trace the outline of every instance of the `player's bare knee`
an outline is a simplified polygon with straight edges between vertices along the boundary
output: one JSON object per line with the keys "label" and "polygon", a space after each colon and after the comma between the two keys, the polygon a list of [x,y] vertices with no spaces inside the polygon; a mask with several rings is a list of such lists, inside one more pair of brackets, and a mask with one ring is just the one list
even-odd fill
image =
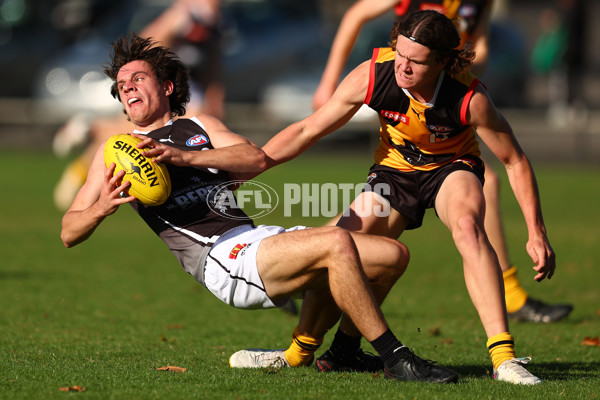
{"label": "player's bare knee", "polygon": [[460,252],[464,248],[479,246],[481,236],[483,233],[475,216],[471,215],[465,215],[458,218],[454,227],[453,226],[452,235],[455,242]]}
{"label": "player's bare knee", "polygon": [[356,247],[353,239],[349,231],[345,229],[335,226],[337,227],[331,227],[331,240],[335,242],[335,245],[339,247],[341,251],[348,250],[356,252]]}
{"label": "player's bare knee", "polygon": [[381,237],[381,241],[386,241],[386,246],[378,251],[384,251],[385,264],[384,264],[372,269],[364,269],[371,283],[376,285],[391,286],[401,277],[406,270],[410,259],[410,254],[407,246],[396,240]]}
{"label": "player's bare knee", "polygon": [[399,273],[398,277],[403,274],[407,268],[410,260],[410,252],[407,246],[403,243],[396,240],[395,242],[396,246],[397,254],[396,252],[397,267],[396,269]]}
{"label": "player's bare knee", "polygon": [[396,282],[403,274],[407,269],[410,258],[410,253],[407,246],[400,242],[396,240],[392,240],[393,244],[393,250],[390,255],[392,262],[393,268],[388,268],[386,272],[388,278],[385,278],[391,282]]}
{"label": "player's bare knee", "polygon": [[335,226],[325,227],[321,228],[324,232],[323,240],[328,242],[329,256],[339,258],[341,255],[346,256],[352,254],[357,254],[356,246],[349,231],[345,229]]}

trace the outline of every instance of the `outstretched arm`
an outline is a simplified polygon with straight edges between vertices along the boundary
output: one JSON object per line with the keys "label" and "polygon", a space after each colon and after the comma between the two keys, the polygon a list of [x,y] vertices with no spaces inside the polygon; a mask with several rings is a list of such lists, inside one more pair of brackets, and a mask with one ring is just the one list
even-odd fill
{"label": "outstretched arm", "polygon": [[527,250],[535,265],[533,269],[537,272],[534,279],[541,282],[545,277],[551,278],[555,269],[555,255],[547,237],[545,225],[543,219],[538,188],[533,170],[527,157],[520,147],[509,124],[495,107],[483,88],[479,85],[469,105],[470,121],[480,137],[504,165],[506,169],[510,184],[525,218],[529,236],[527,244]]}
{"label": "outstretched arm", "polygon": [[396,4],[400,2],[399,0],[359,0],[348,9],[343,16],[333,42],[327,62],[319,84],[313,97],[313,109],[315,110],[322,106],[333,94],[340,80],[342,73],[359,34],[364,24],[376,18],[393,9]]}
{"label": "outstretched arm", "polygon": [[292,159],[306,150],[322,137],[333,132],[346,124],[362,105],[366,95],[369,81],[369,61],[365,61],[351,72],[343,81],[330,99],[320,108],[308,117],[285,128],[272,138],[263,148],[268,158],[267,163],[267,169]]}

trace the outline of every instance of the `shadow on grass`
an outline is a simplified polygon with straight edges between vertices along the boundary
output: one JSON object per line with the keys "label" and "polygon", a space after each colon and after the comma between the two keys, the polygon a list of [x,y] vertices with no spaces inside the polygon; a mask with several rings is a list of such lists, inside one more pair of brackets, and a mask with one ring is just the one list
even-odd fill
{"label": "shadow on grass", "polygon": [[0,270],[0,281],[17,281],[40,280],[47,281],[55,279],[57,275],[52,271],[41,271],[38,269],[30,271],[28,270],[18,270]]}
{"label": "shadow on grass", "polygon": [[0,271],[0,280],[26,280],[34,278],[34,274],[31,273],[27,271]]}
{"label": "shadow on grass", "polygon": [[535,365],[536,373],[547,380],[570,380],[584,378],[597,378],[600,374],[600,362],[552,362],[548,363],[540,363]]}
{"label": "shadow on grass", "polygon": [[[597,378],[600,374],[600,362],[560,362],[536,363],[527,368],[533,373],[546,381],[567,381],[584,378]],[[487,367],[480,365],[461,365],[459,366],[450,366],[462,377],[473,377],[478,378],[487,377],[491,377],[492,373],[491,366]]]}

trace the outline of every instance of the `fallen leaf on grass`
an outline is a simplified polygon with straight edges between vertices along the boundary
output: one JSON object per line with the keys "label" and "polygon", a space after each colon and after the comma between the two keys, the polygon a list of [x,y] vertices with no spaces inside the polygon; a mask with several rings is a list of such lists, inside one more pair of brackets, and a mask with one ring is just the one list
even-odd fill
{"label": "fallen leaf on grass", "polygon": [[263,369],[260,371],[264,374],[270,375],[273,374],[277,374],[281,372],[281,368],[268,366],[270,367],[261,368]]}
{"label": "fallen leaf on grass", "polygon": [[69,391],[82,392],[86,390],[87,389],[77,385],[73,385],[73,386],[64,387],[60,387],[59,389],[60,391],[69,392]]}
{"label": "fallen leaf on grass", "polygon": [[581,345],[588,346],[600,346],[600,339],[597,335],[596,337],[592,339],[590,336],[586,336],[585,340],[580,343]]}
{"label": "fallen leaf on grass", "polygon": [[432,336],[440,336],[441,334],[441,328],[439,327],[434,327],[429,330],[429,335]]}
{"label": "fallen leaf on grass", "polygon": [[165,366],[157,368],[157,370],[164,371],[171,371],[179,373],[182,373],[186,371],[186,368],[179,367],[175,366]]}

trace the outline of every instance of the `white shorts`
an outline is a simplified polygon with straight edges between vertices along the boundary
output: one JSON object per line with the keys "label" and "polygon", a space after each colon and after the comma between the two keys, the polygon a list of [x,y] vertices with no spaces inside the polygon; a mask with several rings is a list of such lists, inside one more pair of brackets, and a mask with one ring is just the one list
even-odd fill
{"label": "white shorts", "polygon": [[256,259],[258,248],[262,239],[281,233],[298,230],[305,229],[305,226],[298,226],[288,229],[277,226],[261,225],[255,228],[250,225],[244,225],[232,229],[221,236],[212,247],[207,257],[204,273],[204,285],[220,300],[236,308],[249,309],[271,308],[283,305],[285,301],[275,304],[267,295],[262,280],[259,276]]}

